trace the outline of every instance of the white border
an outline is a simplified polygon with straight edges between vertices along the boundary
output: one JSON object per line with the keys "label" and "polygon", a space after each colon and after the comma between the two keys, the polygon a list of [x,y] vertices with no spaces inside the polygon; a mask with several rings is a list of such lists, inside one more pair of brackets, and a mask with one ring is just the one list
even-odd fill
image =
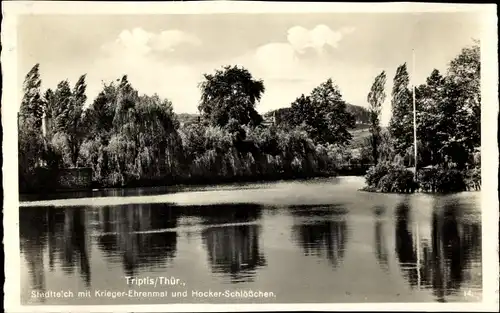
{"label": "white border", "polygon": [[[3,47],[1,56],[3,80],[2,107],[3,141],[4,232],[9,240],[4,240],[5,260],[5,291],[4,306],[7,312],[57,312],[78,311],[91,312],[114,311],[156,312],[171,311],[187,312],[198,311],[273,311],[308,310],[319,311],[335,310],[412,311],[498,311],[499,262],[498,257],[498,226],[499,216],[497,190],[498,148],[496,138],[498,107],[498,68],[497,47],[498,43],[496,5],[401,3],[297,3],[227,1],[185,2],[142,2],[138,3],[128,2],[115,3],[107,2],[91,2],[13,1],[2,3],[3,21],[1,38]],[[476,12],[482,15],[483,29],[481,39],[482,77],[482,126],[481,130],[482,154],[482,200],[483,286],[483,302],[472,304],[456,303],[452,304],[406,303],[304,304],[222,304],[218,305],[196,304],[140,305],[51,306],[20,306],[20,272],[17,158],[17,121],[16,116],[18,105],[14,103],[18,100],[16,43],[17,35],[17,15],[24,14],[199,14],[222,13],[290,13],[367,12],[371,13],[434,12],[459,12]]]}

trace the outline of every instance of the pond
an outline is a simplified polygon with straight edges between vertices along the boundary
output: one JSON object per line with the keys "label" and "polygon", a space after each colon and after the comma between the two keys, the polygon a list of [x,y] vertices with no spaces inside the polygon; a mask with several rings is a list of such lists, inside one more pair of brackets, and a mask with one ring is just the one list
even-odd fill
{"label": "pond", "polygon": [[377,194],[358,191],[365,183],[362,177],[336,177],[310,180],[194,187],[119,189],[88,193],[67,193],[44,199],[21,198],[20,209],[21,277],[21,304],[100,304],[233,303],[311,303],[386,302],[445,302],[482,301],[481,234],[480,192],[466,192],[452,195],[398,194]]}

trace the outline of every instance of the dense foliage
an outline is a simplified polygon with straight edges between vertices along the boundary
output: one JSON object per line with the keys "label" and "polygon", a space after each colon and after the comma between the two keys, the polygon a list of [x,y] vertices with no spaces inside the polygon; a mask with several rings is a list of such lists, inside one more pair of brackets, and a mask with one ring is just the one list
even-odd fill
{"label": "dense foliage", "polygon": [[315,141],[324,144],[329,144],[346,145],[353,138],[348,130],[354,127],[355,123],[355,119],[353,115],[347,111],[347,104],[343,99],[338,86],[334,85],[333,80],[329,79],[312,90],[311,94],[307,96],[302,95],[295,100],[291,105],[288,124],[293,127],[297,127],[306,131],[311,138]]}
{"label": "dense foliage", "polygon": [[325,144],[346,145],[351,141],[352,135],[349,130],[353,129],[356,123],[366,124],[369,120],[369,113],[367,109],[349,104],[344,101],[340,91],[339,87],[335,85],[332,79],[329,79],[313,89],[309,95],[302,95],[292,102],[290,107],[282,108],[268,112],[264,117],[274,120],[277,126],[284,129],[300,128],[307,132],[312,139]]}
{"label": "dense foliage", "polygon": [[368,186],[367,190],[372,191],[405,193],[414,192],[417,188],[417,184],[414,179],[412,172],[408,170],[403,166],[385,163],[380,163],[370,168],[365,176]]}
{"label": "dense foliage", "polygon": [[392,96],[391,106],[392,104],[392,114],[389,126],[389,130],[394,142],[395,151],[399,154],[404,154],[407,149],[411,147],[413,136],[412,94],[409,88],[409,75],[407,69],[406,62],[397,68],[393,81]]}
{"label": "dense foliage", "polygon": [[250,124],[255,126],[260,124],[262,118],[255,109],[255,105],[260,99],[265,90],[263,81],[253,79],[252,75],[247,69],[234,66],[227,66],[220,70],[216,70],[215,74],[204,74],[205,79],[200,85],[202,93],[199,110],[211,124],[224,127],[232,122],[241,125],[246,125]]}
{"label": "dense foliage", "polygon": [[[467,190],[476,190],[480,188],[480,82],[480,45],[476,42],[473,46],[464,48],[459,55],[450,62],[445,76],[436,69],[432,71],[425,83],[415,88],[417,134],[417,178],[421,190],[428,192],[453,192]],[[405,63],[397,68],[392,91],[392,115],[388,132],[380,137],[384,143],[377,150],[383,162],[389,162],[391,166],[415,166],[413,140],[413,121],[412,92],[409,87],[409,77]],[[377,176],[383,174],[386,164],[373,169],[366,177],[369,189],[381,190],[377,184],[384,178]],[[401,173],[402,177],[406,177],[407,173]],[[373,94],[373,87],[369,99]]]}
{"label": "dense foliage", "polygon": [[227,181],[308,177],[323,175],[334,175],[340,164],[352,161],[342,148],[350,139],[347,128],[352,126],[352,116],[345,111],[345,105],[337,88],[330,80],[313,90],[310,100],[318,107],[319,118],[325,121],[324,128],[315,132],[301,124],[286,128],[261,124],[263,118],[257,112],[255,108],[265,89],[262,81],[254,79],[247,69],[229,66],[205,75],[199,86],[202,94],[199,107],[201,116],[175,115],[171,101],[156,96],[140,95],[129,82],[127,76],[104,85],[95,99],[85,107],[85,75],[81,76],[72,89],[67,80],[61,81],[53,92],[50,88],[41,96],[39,68],[37,64],[26,77],[24,97],[19,117],[19,138],[21,190],[37,189],[47,178],[39,173],[38,169],[54,169],[78,166],[93,168],[93,182],[103,186],[121,186],[182,183],[199,183]]}

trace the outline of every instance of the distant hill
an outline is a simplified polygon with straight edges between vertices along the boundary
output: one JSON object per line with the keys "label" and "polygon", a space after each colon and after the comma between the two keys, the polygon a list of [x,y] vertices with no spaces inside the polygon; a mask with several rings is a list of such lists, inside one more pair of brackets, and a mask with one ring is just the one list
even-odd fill
{"label": "distant hill", "polygon": [[354,105],[350,104],[347,104],[346,110],[351,113],[355,116],[356,122],[358,124],[369,124],[369,122],[370,118],[368,109],[361,106]]}
{"label": "distant hill", "polygon": [[176,115],[181,125],[193,124],[194,123],[198,122],[199,114],[181,113]]}

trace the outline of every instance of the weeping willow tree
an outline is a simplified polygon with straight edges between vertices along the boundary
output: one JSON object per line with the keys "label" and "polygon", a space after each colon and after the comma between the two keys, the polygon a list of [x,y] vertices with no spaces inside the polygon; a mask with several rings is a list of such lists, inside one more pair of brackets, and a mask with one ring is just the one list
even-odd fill
{"label": "weeping willow tree", "polygon": [[112,83],[104,86],[104,90],[99,94],[88,110],[92,130],[85,144],[85,150],[82,156],[86,164],[93,167],[95,172],[94,179],[113,185],[124,185],[143,180],[158,180],[175,174],[180,138],[177,132],[179,124],[173,111],[172,103],[166,99],[162,99],[157,95],[149,96],[145,95],[139,96],[125,75],[116,86]]}

